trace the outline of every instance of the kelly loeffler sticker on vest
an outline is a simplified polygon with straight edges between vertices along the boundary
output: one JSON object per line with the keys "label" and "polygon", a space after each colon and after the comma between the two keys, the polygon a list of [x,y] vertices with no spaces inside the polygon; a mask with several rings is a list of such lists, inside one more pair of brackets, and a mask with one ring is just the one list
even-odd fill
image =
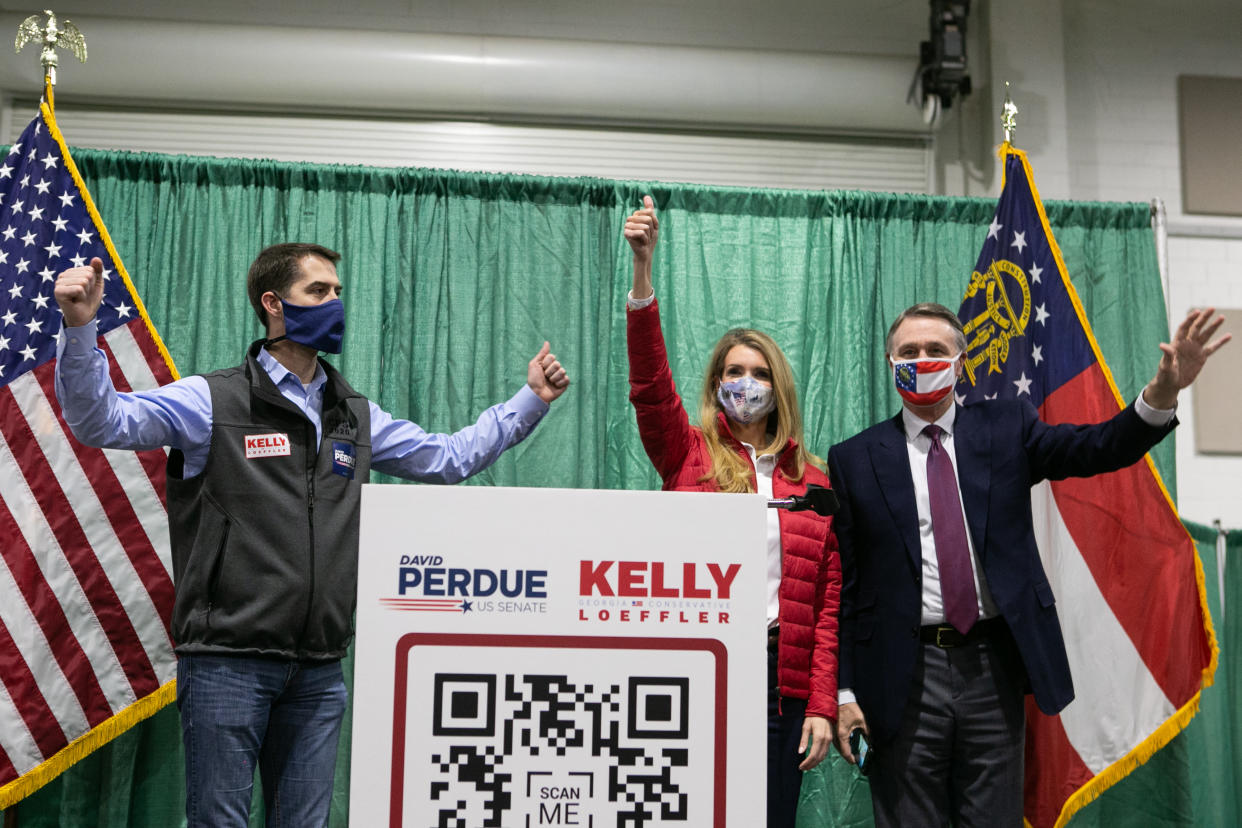
{"label": "kelly loeffler sticker on vest", "polygon": [[283,433],[267,433],[269,434],[244,435],[245,455],[246,459],[253,459],[284,456],[290,456],[291,450],[288,435]]}

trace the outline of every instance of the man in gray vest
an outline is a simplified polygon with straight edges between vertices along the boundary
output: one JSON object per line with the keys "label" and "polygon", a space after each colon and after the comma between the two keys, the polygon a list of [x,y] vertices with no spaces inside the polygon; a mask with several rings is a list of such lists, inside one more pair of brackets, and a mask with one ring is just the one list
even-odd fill
{"label": "man in gray vest", "polygon": [[149,392],[119,393],[112,385],[104,353],[96,347],[95,317],[104,289],[101,260],[61,273],[54,292],[65,322],[58,348],[56,391],[71,430],[85,445],[135,450],[169,446],[167,497],[176,591],[171,627],[178,657],[178,698],[186,756],[187,812],[189,826],[247,826],[255,765],[262,776],[268,826],[326,826],[340,727],[348,696],[339,663],[353,637],[360,489],[372,469],[411,480],[454,483],[489,466],[504,450],[525,439],[570,381],[546,342],[528,366],[527,383],[511,399],[484,411],[475,424],[450,435],[428,433],[410,421],[395,419],[354,390],[318,352],[339,353],[345,324],[336,252],[314,244],[278,244],[263,250],[249,268],[247,293],[268,337],[252,344],[241,366],[177,381]]}

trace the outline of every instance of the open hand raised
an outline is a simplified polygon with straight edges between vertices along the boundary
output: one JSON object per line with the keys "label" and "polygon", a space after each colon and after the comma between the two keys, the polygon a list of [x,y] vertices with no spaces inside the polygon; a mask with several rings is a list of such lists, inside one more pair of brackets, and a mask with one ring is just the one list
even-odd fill
{"label": "open hand raised", "polygon": [[1158,409],[1168,409],[1175,406],[1178,392],[1192,384],[1210,356],[1232,339],[1232,335],[1227,333],[1213,340],[1213,336],[1224,321],[1223,315],[1212,319],[1216,308],[1206,308],[1201,310],[1192,310],[1181,323],[1175,332],[1171,343],[1160,343],[1162,356],[1157,368],[1156,375],[1144,391],[1144,397],[1147,403]]}

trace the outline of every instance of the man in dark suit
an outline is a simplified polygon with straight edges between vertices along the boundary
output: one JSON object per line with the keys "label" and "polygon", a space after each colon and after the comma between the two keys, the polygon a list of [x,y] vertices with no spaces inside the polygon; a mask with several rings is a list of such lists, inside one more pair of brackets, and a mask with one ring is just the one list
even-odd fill
{"label": "man in dark suit", "polygon": [[847,760],[856,761],[849,747],[850,731],[861,727],[875,749],[871,788],[877,826],[1022,825],[1024,731],[1023,696],[1030,691],[1043,712],[1055,714],[1074,698],[1072,680],[1053,597],[1035,544],[1029,489],[1040,480],[1092,475],[1131,465],[1174,428],[1177,393],[1195,379],[1208,356],[1230,339],[1228,334],[1208,344],[1222,320],[1210,310],[1190,313],[1163,351],[1155,376],[1136,401],[1108,421],[1092,426],[1046,425],[1029,402],[1012,400],[957,407],[952,393],[967,341],[955,312],[928,302],[903,311],[889,330],[885,347],[903,403],[902,412],[831,448],[828,458],[830,478],[842,504],[834,520],[843,567],[840,634],[838,747]]}

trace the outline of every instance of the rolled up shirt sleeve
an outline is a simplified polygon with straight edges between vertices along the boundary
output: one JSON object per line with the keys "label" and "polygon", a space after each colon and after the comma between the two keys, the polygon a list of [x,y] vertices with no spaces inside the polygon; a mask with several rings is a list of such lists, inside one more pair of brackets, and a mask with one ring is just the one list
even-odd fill
{"label": "rolled up shirt sleeve", "polygon": [[74,435],[82,444],[102,448],[141,450],[170,447],[186,452],[186,477],[202,469],[193,462],[200,454],[205,459],[210,444],[212,417],[210,393],[205,380],[197,376],[185,378],[154,389],[119,393],[113,385],[106,356],[96,345],[96,324],[93,320],[82,327],[63,329],[58,341],[58,356],[55,375],[55,390],[66,421]]}
{"label": "rolled up shirt sleeve", "polygon": [[371,467],[377,471],[420,482],[456,483],[490,466],[504,451],[525,439],[550,408],[526,384],[513,397],[484,411],[475,423],[451,434],[429,433],[413,422],[394,418],[374,403],[370,403],[372,454]]}

